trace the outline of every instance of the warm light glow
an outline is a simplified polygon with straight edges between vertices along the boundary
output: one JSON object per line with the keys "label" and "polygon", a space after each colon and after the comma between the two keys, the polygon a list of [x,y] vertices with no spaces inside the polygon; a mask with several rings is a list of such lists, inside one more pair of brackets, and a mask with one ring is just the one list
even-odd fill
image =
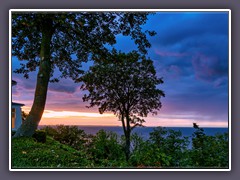
{"label": "warm light glow", "polygon": [[[66,125],[88,125],[93,126],[91,125],[100,126],[121,126],[122,124],[114,114],[108,113],[100,114],[97,112],[87,112],[67,111],[47,110],[44,111],[40,124],[41,125],[57,125],[61,124]],[[187,114],[161,114],[157,116],[150,116],[144,119],[146,120],[145,126],[149,126],[176,127],[192,127],[193,123],[197,123],[201,127],[228,127],[228,122],[218,121],[212,121],[207,117],[203,117],[199,120],[196,120],[197,115],[192,113]],[[27,113],[29,113],[30,107],[24,105],[23,110]]]}
{"label": "warm light glow", "polygon": [[88,112],[82,112],[66,111],[57,111],[45,110],[43,116],[41,117],[46,118],[61,118],[78,117],[94,117],[92,118],[101,117],[112,117],[115,115],[111,114],[102,114],[91,112],[92,113]]}

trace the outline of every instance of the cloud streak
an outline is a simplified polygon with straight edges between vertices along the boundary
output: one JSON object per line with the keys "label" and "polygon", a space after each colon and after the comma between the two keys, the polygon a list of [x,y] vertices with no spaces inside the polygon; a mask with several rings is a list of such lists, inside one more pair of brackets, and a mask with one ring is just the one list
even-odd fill
{"label": "cloud streak", "polygon": [[183,57],[189,55],[186,53],[170,52],[164,51],[155,50],[155,53],[161,56],[162,57]]}

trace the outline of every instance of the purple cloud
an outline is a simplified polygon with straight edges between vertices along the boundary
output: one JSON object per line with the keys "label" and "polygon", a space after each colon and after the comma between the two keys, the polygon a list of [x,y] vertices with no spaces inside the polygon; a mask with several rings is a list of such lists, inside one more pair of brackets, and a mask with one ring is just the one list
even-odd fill
{"label": "purple cloud", "polygon": [[162,51],[158,50],[154,50],[156,51],[154,52],[162,57],[183,57],[189,55],[186,53],[172,52]]}
{"label": "purple cloud", "polygon": [[220,85],[223,81],[223,79],[227,79],[222,77],[228,76],[227,75],[227,71],[224,68],[221,63],[221,59],[215,56],[207,56],[203,54],[198,54],[192,58],[192,63],[194,70],[194,72],[196,79],[202,80],[210,82],[215,81],[216,85]]}

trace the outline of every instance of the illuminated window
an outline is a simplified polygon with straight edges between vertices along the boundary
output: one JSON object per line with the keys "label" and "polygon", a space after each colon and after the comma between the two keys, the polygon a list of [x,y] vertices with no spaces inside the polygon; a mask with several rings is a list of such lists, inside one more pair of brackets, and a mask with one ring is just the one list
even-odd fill
{"label": "illuminated window", "polygon": [[12,108],[12,128],[15,128],[16,114],[16,109],[14,108]]}

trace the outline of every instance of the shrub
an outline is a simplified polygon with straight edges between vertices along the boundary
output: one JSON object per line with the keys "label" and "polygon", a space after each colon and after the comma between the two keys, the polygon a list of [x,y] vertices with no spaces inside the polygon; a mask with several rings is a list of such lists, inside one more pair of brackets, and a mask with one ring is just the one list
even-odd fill
{"label": "shrub", "polygon": [[32,137],[38,142],[45,143],[46,141],[46,132],[43,130],[36,130]]}
{"label": "shrub", "polygon": [[[52,167],[56,168],[67,167],[108,167],[113,168],[118,167],[136,167],[141,168],[145,167],[160,168],[196,168],[200,167],[213,168],[227,168],[229,164],[228,133],[221,134],[217,134],[213,136],[207,136],[202,128],[200,128],[195,124],[195,131],[192,136],[192,147],[190,150],[188,137],[183,137],[180,131],[159,127],[155,128],[147,141],[136,133],[131,135],[131,152],[129,160],[126,161],[124,149],[125,138],[123,135],[120,139],[116,133],[101,130],[95,135],[87,135],[84,131],[72,126],[45,127],[44,130],[37,130],[32,138],[14,138],[12,142],[12,151],[13,165],[16,167]],[[46,134],[48,135],[46,139]]]}
{"label": "shrub", "polygon": [[[43,130],[36,130],[32,137],[38,142],[45,143],[46,141],[46,132]],[[13,137],[16,132],[15,130],[12,130],[11,134]]]}
{"label": "shrub", "polygon": [[87,141],[87,134],[84,132],[85,131],[80,129],[76,126],[70,126],[60,125],[56,127],[50,127],[48,126],[44,128],[44,129],[48,135],[52,137],[56,140],[63,144],[69,145],[70,146],[78,150],[83,149],[84,147],[84,143],[88,142]]}
{"label": "shrub", "polygon": [[188,163],[186,162],[187,150],[189,143],[188,137],[183,137],[181,131],[176,131],[172,129],[168,129],[161,127],[156,127],[158,128],[154,128],[154,131],[150,133],[150,141],[152,144],[154,151],[164,155],[165,160],[168,160],[165,164],[163,160],[162,166],[167,167],[178,167],[187,166]]}
{"label": "shrub", "polygon": [[132,142],[133,150],[130,159],[131,166],[136,167],[142,168],[147,167],[156,167],[158,168],[168,166],[170,161],[170,157],[165,154],[165,153],[161,151],[161,149],[155,146],[151,141],[147,140],[146,141],[141,137],[136,134],[133,134],[132,138]]}
{"label": "shrub", "polygon": [[21,138],[14,138],[12,141],[12,168],[71,168],[76,167],[74,168],[85,167],[90,167],[91,164],[86,157],[85,153],[81,151],[77,151],[70,147],[62,144],[56,141],[49,137],[47,137],[46,143],[42,143],[36,142],[34,138],[19,137]]}
{"label": "shrub", "polygon": [[92,141],[91,145],[88,150],[90,154],[90,157],[93,159],[96,166],[107,167],[126,166],[125,156],[124,152],[124,148],[119,144],[119,142],[117,134],[112,132],[108,132],[104,130],[100,130],[92,139]]}
{"label": "shrub", "polygon": [[198,127],[198,125],[194,124],[195,132],[193,133],[192,142],[192,147],[191,156],[192,166],[197,167],[205,167],[216,168],[223,167],[227,168],[229,163],[228,160],[229,153],[228,142],[228,133],[221,134],[217,134],[213,136],[208,136],[205,134],[203,129]]}

